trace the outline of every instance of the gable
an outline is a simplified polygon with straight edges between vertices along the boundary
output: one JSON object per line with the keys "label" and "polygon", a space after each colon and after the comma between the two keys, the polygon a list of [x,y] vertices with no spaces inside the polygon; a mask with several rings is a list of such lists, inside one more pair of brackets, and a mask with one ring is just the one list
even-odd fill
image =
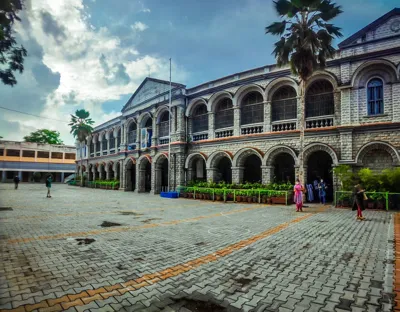
{"label": "gable", "polygon": [[369,43],[367,42],[377,40],[398,35],[400,35],[400,8],[396,8],[381,17],[365,27],[345,40],[339,44],[339,48],[346,48],[344,47],[365,43]]}
{"label": "gable", "polygon": [[[123,111],[138,106],[142,103],[154,98],[161,95],[164,99],[164,94],[170,91],[170,85],[168,81],[166,81],[150,78],[146,78],[138,88],[129,100],[122,110]],[[172,83],[172,88],[179,87],[184,87],[186,86],[176,83]]]}

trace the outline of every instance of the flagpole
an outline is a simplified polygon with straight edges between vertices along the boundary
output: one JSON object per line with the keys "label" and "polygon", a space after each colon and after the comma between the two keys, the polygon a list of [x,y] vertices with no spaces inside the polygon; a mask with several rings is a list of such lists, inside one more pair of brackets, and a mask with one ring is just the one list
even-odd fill
{"label": "flagpole", "polygon": [[170,190],[170,180],[171,156],[171,111],[172,95],[172,91],[171,72],[171,58],[169,59],[170,63],[170,81],[169,100],[169,134],[168,153],[168,193]]}

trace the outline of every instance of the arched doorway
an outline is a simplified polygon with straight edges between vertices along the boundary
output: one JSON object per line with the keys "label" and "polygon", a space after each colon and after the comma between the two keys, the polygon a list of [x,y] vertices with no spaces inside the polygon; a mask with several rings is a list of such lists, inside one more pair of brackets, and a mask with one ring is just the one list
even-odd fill
{"label": "arched doorway", "polygon": [[[333,201],[333,180],[332,167],[333,163],[331,155],[325,151],[319,150],[321,151],[316,151],[311,154],[308,158],[307,163],[307,184],[312,184],[314,187],[314,181],[318,181],[322,178],[327,186],[326,193],[326,197],[327,201]],[[316,201],[319,201],[319,197],[317,195]],[[318,191],[315,191],[315,194],[318,195]]]}
{"label": "arched doorway", "polygon": [[136,187],[136,163],[134,160],[130,159],[129,160],[126,166],[126,185],[125,189],[128,191],[134,191]]}
{"label": "arched doorway", "polygon": [[114,180],[114,176],[115,176],[113,169],[113,164],[111,161],[108,165],[108,179],[110,180]]}
{"label": "arched doorway", "polygon": [[274,182],[281,183],[285,183],[289,181],[290,183],[294,184],[295,180],[295,161],[291,155],[287,153],[279,153],[275,158],[273,162],[274,172],[273,171],[274,177]]}
{"label": "arched doorway", "polygon": [[206,164],[205,160],[201,157],[197,157],[192,163],[192,179],[198,181],[206,181]]}
{"label": "arched doorway", "polygon": [[217,169],[216,182],[221,182],[223,181],[229,184],[232,183],[232,169],[231,171],[232,164],[230,159],[226,156],[221,158],[220,158],[216,166]]}
{"label": "arched doorway", "polygon": [[99,176],[100,180],[106,180],[106,175],[105,168],[103,164],[99,165]]}
{"label": "arched doorway", "polygon": [[247,182],[252,183],[261,182],[262,179],[261,174],[261,158],[254,154],[252,154],[245,158],[243,165],[244,167],[243,177],[243,181],[246,183]]}
{"label": "arched doorway", "polygon": [[137,167],[138,171],[139,169],[138,180],[138,192],[150,192],[151,190],[151,160],[150,156],[143,156],[138,160]]}
{"label": "arched doorway", "polygon": [[156,178],[155,193],[158,193],[168,191],[168,161],[167,157],[163,156],[161,156],[157,162],[156,167]]}
{"label": "arched doorway", "polygon": [[93,166],[91,165],[89,165],[88,180],[89,181],[93,181]]}
{"label": "arched doorway", "polygon": [[145,187],[144,191],[146,192],[150,192],[151,190],[151,163],[149,162],[147,162],[145,166]]}

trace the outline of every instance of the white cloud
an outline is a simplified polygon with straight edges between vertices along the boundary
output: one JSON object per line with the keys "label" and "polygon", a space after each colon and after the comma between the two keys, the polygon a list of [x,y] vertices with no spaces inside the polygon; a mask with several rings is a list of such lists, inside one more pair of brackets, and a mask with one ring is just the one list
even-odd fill
{"label": "white cloud", "polygon": [[131,28],[134,30],[140,31],[144,31],[144,30],[148,29],[148,26],[145,24],[141,22],[135,22],[132,26],[131,24]]}
{"label": "white cloud", "polygon": [[[123,96],[134,92],[150,70],[153,76],[163,79],[168,79],[168,59],[141,54],[133,45],[121,47],[121,39],[110,33],[107,27],[99,27],[95,28],[90,24],[87,9],[83,4],[83,0],[36,0],[30,1],[24,16],[29,22],[29,27],[19,24],[17,31],[22,39],[24,45],[29,42],[35,41],[43,50],[41,61],[54,74],[59,74],[59,85],[42,96],[43,100],[41,107],[42,111],[34,111],[35,114],[55,119],[67,120],[65,124],[49,120],[39,120],[35,118],[23,118],[10,114],[3,118],[8,122],[19,123],[19,134],[13,133],[13,139],[17,136],[21,138],[34,128],[43,128],[56,129],[61,132],[64,142],[71,145],[74,141],[67,125],[69,115],[74,113],[76,109],[83,107],[91,112],[91,116],[97,125],[121,114],[115,111],[106,113],[102,110],[102,104],[107,101],[118,100]],[[136,22],[133,26],[137,31],[144,31],[148,26],[140,22]],[[181,68],[175,80],[184,82],[187,74]],[[30,78],[31,74],[28,67],[23,75]],[[23,87],[23,79],[21,79],[18,86]],[[43,88],[38,83],[37,88]]]}
{"label": "white cloud", "polygon": [[149,13],[152,11],[148,8],[144,8],[140,11],[145,13]]}

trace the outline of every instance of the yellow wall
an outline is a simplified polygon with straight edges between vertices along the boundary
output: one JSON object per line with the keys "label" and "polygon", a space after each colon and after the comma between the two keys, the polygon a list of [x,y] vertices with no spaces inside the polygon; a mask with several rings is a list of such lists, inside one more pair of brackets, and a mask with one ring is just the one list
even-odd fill
{"label": "yellow wall", "polygon": [[49,163],[68,164],[75,164],[75,160],[71,159],[57,159],[41,158],[37,158],[35,162],[35,158],[29,157],[24,157],[4,156],[0,156],[0,161],[20,162],[30,162]]}

